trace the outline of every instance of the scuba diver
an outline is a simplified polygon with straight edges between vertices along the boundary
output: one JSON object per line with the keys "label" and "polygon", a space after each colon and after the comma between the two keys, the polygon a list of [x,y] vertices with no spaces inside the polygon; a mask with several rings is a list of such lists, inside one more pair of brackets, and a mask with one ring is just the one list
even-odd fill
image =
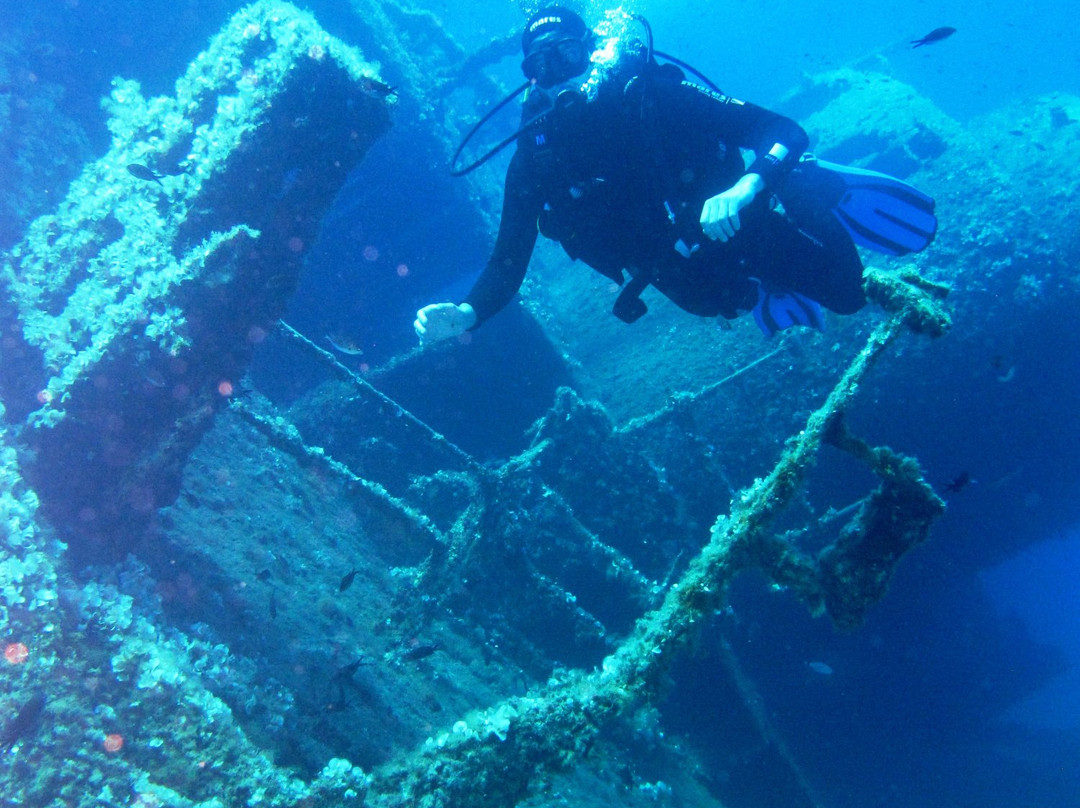
{"label": "scuba diver", "polygon": [[[471,171],[511,141],[517,145],[507,171],[499,234],[486,267],[462,303],[434,303],[419,310],[413,327],[425,345],[475,329],[509,303],[522,284],[539,233],[560,243],[571,259],[580,259],[621,286],[612,313],[630,323],[647,311],[640,294],[651,285],[688,313],[729,319],[750,311],[766,336],[795,325],[824,328],[822,306],[838,314],[853,314],[865,304],[858,244],[894,256],[925,249],[937,232],[933,200],[905,183],[879,173],[830,164],[805,155],[810,138],[794,120],[724,94],[688,65],[653,49],[651,29],[641,17],[647,42],[620,36],[598,50],[598,37],[574,11],[553,5],[530,17],[522,37],[522,71],[529,81],[481,120],[459,147],[454,164],[466,143],[494,112],[525,90],[521,129],[457,175]],[[696,74],[705,84],[688,81],[682,67]]]}

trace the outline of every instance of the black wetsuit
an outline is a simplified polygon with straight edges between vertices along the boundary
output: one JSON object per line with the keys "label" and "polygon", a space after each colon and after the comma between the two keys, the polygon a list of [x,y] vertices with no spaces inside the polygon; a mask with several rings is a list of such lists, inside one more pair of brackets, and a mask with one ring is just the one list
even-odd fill
{"label": "black wetsuit", "polygon": [[[794,202],[782,216],[771,203],[774,192],[783,199],[783,182],[809,144],[805,131],[790,119],[684,81],[681,72],[669,66],[642,71],[639,66],[612,70],[587,102],[581,93],[563,93],[553,110],[522,132],[507,173],[500,229],[490,261],[466,299],[477,314],[477,326],[508,303],[521,286],[539,232],[560,242],[571,258],[579,259],[621,284],[627,270],[640,289],[648,282],[682,308],[697,315],[733,317],[755,305],[759,283],[774,291],[799,291],[838,313],[852,313],[865,303],[861,285],[862,265],[852,240],[829,212]],[[741,230],[728,242],[712,241],[701,232],[700,215],[705,200],[726,190],[748,171],[762,175],[767,188],[740,213]],[[783,161],[767,155],[776,143],[789,150]],[[754,151],[757,160],[747,169],[740,148]],[[536,114],[526,101],[523,120]]]}

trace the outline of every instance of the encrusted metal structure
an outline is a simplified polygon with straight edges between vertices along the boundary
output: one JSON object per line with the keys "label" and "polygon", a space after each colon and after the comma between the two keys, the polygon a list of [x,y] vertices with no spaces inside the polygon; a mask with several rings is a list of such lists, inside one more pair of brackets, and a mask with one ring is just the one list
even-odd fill
{"label": "encrusted metal structure", "polygon": [[[936,337],[946,332],[950,320],[939,304],[946,290],[915,277],[901,278],[872,270],[867,279],[869,293],[893,314],[876,327],[821,407],[812,413],[768,475],[740,493],[730,512],[717,515],[709,540],[677,580],[651,593],[663,595],[594,670],[573,670],[552,678],[545,687],[463,715],[450,732],[429,739],[416,750],[374,770],[364,781],[364,799],[369,805],[514,805],[526,797],[537,780],[576,762],[591,749],[611,721],[659,698],[670,663],[724,603],[727,586],[738,572],[756,566],[776,585],[789,587],[817,614],[827,613],[840,627],[853,628],[884,593],[895,566],[908,551],[924,540],[945,505],[923,478],[917,462],[886,447],[872,447],[851,434],[844,425],[845,412],[878,356],[906,327]],[[600,648],[610,640],[603,622],[579,607],[577,593],[601,603],[649,602],[648,577],[638,567],[649,563],[639,548],[607,546],[580,523],[563,499],[573,488],[547,476],[554,455],[584,465],[603,464],[602,478],[630,491],[643,514],[666,511],[654,481],[634,490],[633,451],[623,454],[622,473],[611,473],[610,457],[625,450],[597,414],[573,400],[560,402],[537,432],[534,448],[493,473],[473,467],[461,475],[469,480],[469,503],[460,516],[469,523],[436,537],[416,590],[444,599],[453,579],[467,579],[492,565],[492,556],[522,542],[533,565],[516,571],[498,606],[512,610],[514,600],[525,605],[512,623],[528,634],[526,611],[541,610],[545,620],[558,619],[560,601],[567,632]],[[798,494],[819,449],[827,442],[866,464],[881,483],[860,502],[836,540],[813,556],[772,531],[772,524]],[[496,512],[515,514],[529,525],[518,532]],[[559,554],[558,570],[546,573],[539,568],[551,553]],[[308,458],[326,462],[318,451]],[[574,547],[557,539],[570,536]]]}
{"label": "encrusted metal structure", "polygon": [[[80,522],[103,540],[129,532],[155,509],[174,500],[183,461],[245,370],[252,348],[272,329],[296,283],[305,250],[316,237],[320,219],[348,173],[390,124],[392,96],[360,53],[326,34],[311,16],[283,3],[261,2],[240,11],[177,82],[174,96],[145,99],[134,81],[117,80],[107,104],[113,148],[82,172],[54,213],[38,218],[0,266],[6,300],[2,313],[5,340],[0,385],[10,419],[26,419],[37,460],[25,469],[59,523]],[[64,476],[38,470],[66,468]]]}

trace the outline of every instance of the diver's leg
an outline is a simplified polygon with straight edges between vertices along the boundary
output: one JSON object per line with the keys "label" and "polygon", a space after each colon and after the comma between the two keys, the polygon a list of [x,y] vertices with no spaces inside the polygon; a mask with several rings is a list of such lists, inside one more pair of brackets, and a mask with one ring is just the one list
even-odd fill
{"label": "diver's leg", "polygon": [[857,312],[866,302],[862,284],[863,265],[857,249],[841,225],[830,215],[826,213],[799,227],[777,215],[759,235],[760,250],[758,256],[759,276],[766,285],[782,291],[795,291],[807,296],[840,315]]}
{"label": "diver's leg", "polygon": [[656,289],[685,311],[699,316],[710,317],[721,316],[732,320],[741,311],[749,311],[755,304],[758,289],[746,268],[753,263],[735,243],[739,239],[734,239],[725,244],[707,241],[689,258],[678,257],[658,268],[653,284]]}

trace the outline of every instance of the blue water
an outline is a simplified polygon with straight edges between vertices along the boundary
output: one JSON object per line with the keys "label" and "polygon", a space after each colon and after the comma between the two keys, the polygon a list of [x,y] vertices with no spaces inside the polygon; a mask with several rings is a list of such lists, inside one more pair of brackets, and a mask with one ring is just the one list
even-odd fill
{"label": "blue water", "polygon": [[1080,730],[1080,638],[1080,590],[1075,585],[1075,572],[1080,569],[1080,524],[1060,535],[1031,545],[1014,557],[982,572],[980,578],[1000,620],[1014,621],[1037,642],[1060,651],[1062,665],[1059,673],[1009,708],[1001,718],[1003,722],[1042,729],[1075,732]]}
{"label": "blue water", "polygon": [[[1078,32],[1074,7],[1063,0],[1036,0],[1027,3],[942,1],[934,2],[750,2],[711,4],[654,0],[641,5],[663,37],[664,43],[713,75],[728,92],[768,104],[781,97],[802,74],[826,71],[853,64],[872,65],[875,58],[885,59],[893,76],[916,87],[949,114],[962,119],[985,112],[1007,102],[1054,90],[1075,92],[1080,83],[1080,59],[1074,46]],[[956,27],[957,33],[946,42],[911,50],[907,43],[941,26]]]}
{"label": "blue water", "polygon": [[[928,544],[905,561],[889,594],[855,634],[837,634],[825,620],[812,620],[795,600],[748,583],[733,595],[734,616],[713,630],[733,645],[760,691],[770,721],[829,808],[1069,808],[1080,803],[1080,481],[1080,384],[1073,312],[1060,310],[1009,322],[1008,360],[1016,376],[1004,382],[989,369],[990,356],[968,354],[956,342],[943,347],[944,360],[966,370],[930,421],[893,412],[880,431],[919,457],[939,484],[968,469],[976,482],[956,494]],[[890,71],[961,122],[1048,91],[1080,93],[1080,42],[1075,2],[814,2],[746,0],[736,3],[648,1],[633,6],[650,18],[660,48],[693,63],[731,94],[766,105],[778,104],[803,75],[855,64]],[[323,271],[307,276],[289,315],[308,331],[352,329],[374,362],[412,347],[411,314],[427,301],[459,295],[487,256],[483,234],[458,234],[452,217],[403,226],[419,195],[435,210],[454,197],[443,175],[420,187],[399,180],[421,174],[408,141],[390,135],[356,173],[308,260]],[[58,0],[29,3],[2,0],[0,18],[34,44],[26,66],[36,81],[63,89],[56,104],[85,129],[87,158],[103,151],[109,139],[98,103],[114,74],[139,79],[146,95],[164,91],[238,3]],[[665,716],[670,732],[689,735],[732,806],[799,805],[797,795],[731,780],[726,769],[742,737],[754,737],[753,728],[733,726],[726,711],[739,696],[723,675],[718,651],[679,664]],[[515,28],[523,18],[518,3],[425,3],[468,50]],[[471,449],[497,458],[520,448],[520,434],[536,413],[523,409],[480,416],[485,429],[450,435]],[[340,0],[307,3],[330,31],[349,42],[356,25]],[[519,400],[549,400],[558,370],[552,357],[531,368],[541,380]],[[908,42],[944,24],[958,29],[944,42],[912,50]],[[508,317],[486,330],[513,354],[516,322]],[[468,372],[506,377],[514,368],[485,365]],[[403,263],[412,270],[408,281],[393,272]]]}

